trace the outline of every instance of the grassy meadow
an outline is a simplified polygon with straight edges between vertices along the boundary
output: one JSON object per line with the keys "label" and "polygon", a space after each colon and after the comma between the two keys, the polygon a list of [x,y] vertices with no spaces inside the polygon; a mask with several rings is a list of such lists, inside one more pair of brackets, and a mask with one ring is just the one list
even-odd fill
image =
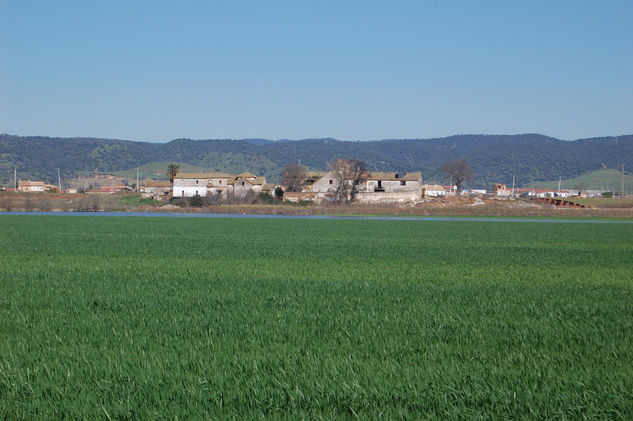
{"label": "grassy meadow", "polygon": [[564,418],[627,419],[633,414],[633,224],[510,222],[324,220],[0,215],[0,419],[67,418],[101,419],[382,418]]}
{"label": "grassy meadow", "polygon": [[[622,172],[618,169],[599,169],[601,170],[589,171],[577,177],[565,179],[561,180],[561,189],[588,189],[603,190],[620,191],[622,179]],[[558,189],[559,179],[554,180],[539,182],[524,186],[527,188],[531,188],[535,186],[541,188]],[[629,173],[625,173],[624,178],[624,191],[629,192],[633,191],[633,175]]]}

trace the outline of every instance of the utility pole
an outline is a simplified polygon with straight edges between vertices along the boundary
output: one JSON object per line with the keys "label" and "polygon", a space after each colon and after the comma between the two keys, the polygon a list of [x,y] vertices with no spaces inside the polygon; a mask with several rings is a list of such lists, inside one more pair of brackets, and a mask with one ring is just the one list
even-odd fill
{"label": "utility pole", "polygon": [[17,190],[17,168],[14,168],[14,192],[18,191]]}
{"label": "utility pole", "polygon": [[558,192],[560,195],[561,185],[562,176],[559,176],[558,191]]}
{"label": "utility pole", "polygon": [[62,187],[61,182],[60,172],[59,168],[57,168],[58,182],[59,189],[59,193],[63,192],[62,191]]}
{"label": "utility pole", "polygon": [[514,199],[515,191],[515,175],[513,175],[512,190],[512,195],[511,195]]}
{"label": "utility pole", "polygon": [[139,190],[139,168],[137,168],[137,175],[136,179],[137,177],[136,184],[136,192],[140,191]]}
{"label": "utility pole", "polygon": [[622,163],[621,181],[621,185],[620,198],[623,198],[624,190],[624,167]]}

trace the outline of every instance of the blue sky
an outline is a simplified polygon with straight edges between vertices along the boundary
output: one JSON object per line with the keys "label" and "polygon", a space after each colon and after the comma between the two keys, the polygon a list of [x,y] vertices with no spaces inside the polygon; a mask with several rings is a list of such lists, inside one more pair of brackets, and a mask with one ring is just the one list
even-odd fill
{"label": "blue sky", "polygon": [[464,133],[508,134],[537,132],[565,139],[633,133],[633,2],[629,0],[483,1],[159,1],[50,1],[0,0],[0,134],[103,137],[162,142],[177,138],[282,138],[333,137],[346,140],[367,140],[387,138],[432,138]]}

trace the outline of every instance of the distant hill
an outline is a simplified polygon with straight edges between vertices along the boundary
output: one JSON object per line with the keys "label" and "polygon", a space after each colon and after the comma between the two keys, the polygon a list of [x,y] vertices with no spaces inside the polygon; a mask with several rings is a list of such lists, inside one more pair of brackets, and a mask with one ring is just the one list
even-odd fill
{"label": "distant hill", "polygon": [[5,186],[12,182],[14,166],[18,169],[19,177],[50,181],[56,180],[56,168],[60,169],[63,177],[71,177],[96,170],[102,173],[124,172],[147,165],[147,175],[157,176],[163,172],[159,168],[170,162],[176,162],[207,170],[234,172],[248,171],[264,175],[271,181],[279,180],[279,169],[289,162],[300,162],[311,169],[325,170],[329,161],[340,157],[363,159],[370,170],[379,171],[422,171],[426,182],[446,182],[439,169],[446,160],[465,157],[471,166],[476,179],[470,185],[474,188],[489,188],[492,182],[511,183],[514,174],[517,185],[528,185],[537,182],[577,177],[586,172],[607,168],[633,168],[633,135],[565,141],[537,134],[503,135],[460,135],[434,139],[397,139],[361,142],[340,141],[333,139],[318,139],[271,141],[266,139],[222,140],[205,140],[177,139],[167,143],[153,143],[111,139],[26,137],[3,134],[0,138],[0,182]]}
{"label": "distant hill", "polygon": [[244,139],[240,139],[240,140],[256,145],[267,144],[276,142],[273,140],[266,139],[260,138],[248,138]]}
{"label": "distant hill", "polygon": [[[589,171],[577,177],[561,179],[561,189],[577,189],[584,190],[588,189],[597,190],[607,190],[620,192],[623,180],[624,184],[624,190],[628,192],[633,192],[633,175],[629,172],[625,172],[623,178],[621,171],[613,169],[601,169],[603,170]],[[549,188],[554,189],[558,188],[559,180],[549,180],[551,181],[538,182],[531,185],[523,185],[523,187]]]}

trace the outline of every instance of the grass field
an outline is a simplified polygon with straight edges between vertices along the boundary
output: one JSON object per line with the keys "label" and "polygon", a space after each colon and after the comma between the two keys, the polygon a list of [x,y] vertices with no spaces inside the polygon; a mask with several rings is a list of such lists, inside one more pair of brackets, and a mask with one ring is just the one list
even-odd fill
{"label": "grass field", "polygon": [[633,224],[575,224],[524,222],[452,222],[260,219],[217,219],[0,215],[0,417],[7,419],[35,418],[134,419],[212,418],[217,419],[273,417],[302,418],[571,418],[628,419],[633,413]]}
{"label": "grass field", "polygon": [[[601,190],[620,191],[622,178],[622,172],[618,169],[600,169],[602,170],[590,171],[574,178],[564,179],[561,182],[562,189],[591,189]],[[559,179],[555,180],[538,182],[525,186],[527,188],[537,187],[538,188],[543,188],[558,189]],[[624,191],[629,192],[633,191],[633,175],[627,172],[624,176]]]}
{"label": "grass field", "polygon": [[633,208],[633,198],[591,198],[573,197],[565,199],[573,202],[596,208],[601,208],[605,209],[612,208]]}

